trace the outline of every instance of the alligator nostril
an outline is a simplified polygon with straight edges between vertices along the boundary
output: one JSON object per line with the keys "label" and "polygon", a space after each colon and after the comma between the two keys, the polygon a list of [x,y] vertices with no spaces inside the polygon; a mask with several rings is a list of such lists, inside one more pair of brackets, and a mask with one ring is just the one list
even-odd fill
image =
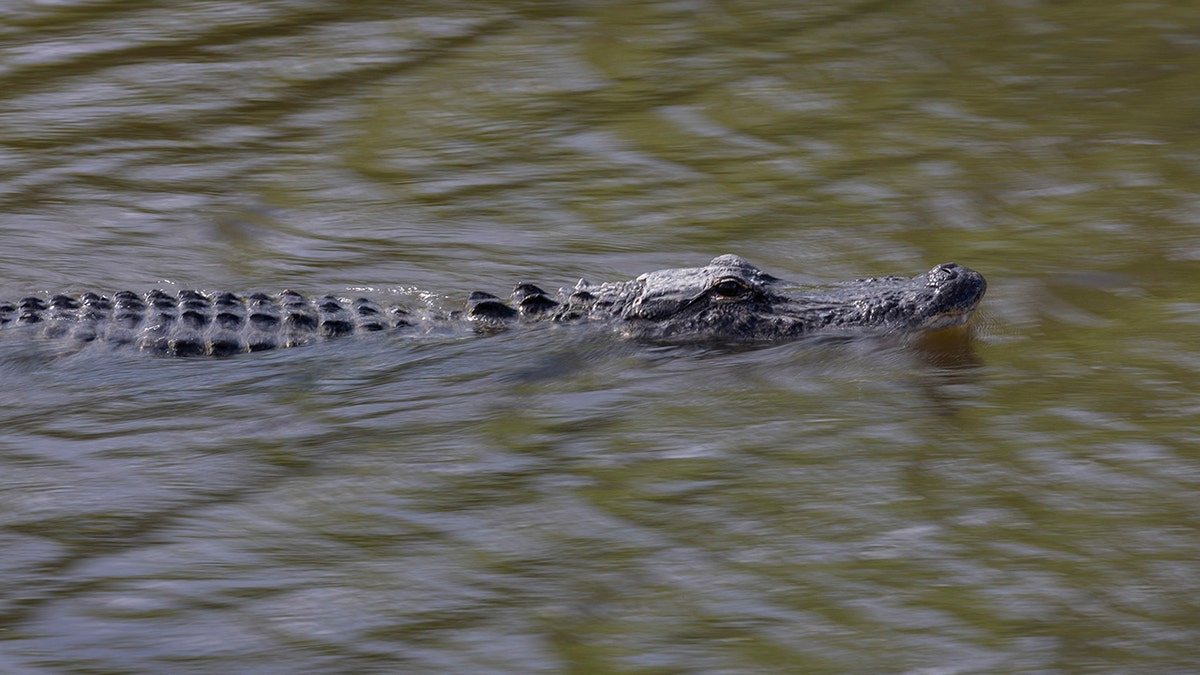
{"label": "alligator nostril", "polygon": [[930,286],[934,286],[941,285],[951,280],[956,279],[959,275],[960,266],[954,263],[945,263],[937,265],[931,269],[927,275]]}

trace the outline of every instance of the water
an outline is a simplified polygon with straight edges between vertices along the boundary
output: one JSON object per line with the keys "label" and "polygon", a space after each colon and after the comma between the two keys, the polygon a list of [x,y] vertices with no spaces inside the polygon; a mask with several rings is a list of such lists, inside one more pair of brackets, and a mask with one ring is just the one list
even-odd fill
{"label": "water", "polygon": [[990,281],[973,330],[916,341],[801,342],[756,349],[646,346],[582,330],[531,330],[492,336],[369,337],[225,360],[170,360],[92,347],[76,353],[18,339],[0,341],[0,671],[19,673],[240,672],[634,672],[1189,673],[1200,667],[1200,577],[1197,313],[1200,308],[1198,11],[1185,3],[648,3],[191,3],[145,2],[10,3],[0,10],[0,297],[55,291],[175,288],[368,292],[448,308],[474,289],[502,293],[517,280],[568,287],[581,275],[599,283],[735,252],[777,275],[810,283],[922,271],[941,261],[971,265]]}

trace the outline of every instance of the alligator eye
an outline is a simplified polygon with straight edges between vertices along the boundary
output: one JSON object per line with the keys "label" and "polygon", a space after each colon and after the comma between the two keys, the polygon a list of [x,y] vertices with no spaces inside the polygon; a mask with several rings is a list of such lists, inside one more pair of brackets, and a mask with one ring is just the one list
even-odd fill
{"label": "alligator eye", "polygon": [[729,298],[737,297],[743,294],[747,287],[743,282],[733,279],[726,279],[714,285],[711,290],[716,295],[720,297]]}

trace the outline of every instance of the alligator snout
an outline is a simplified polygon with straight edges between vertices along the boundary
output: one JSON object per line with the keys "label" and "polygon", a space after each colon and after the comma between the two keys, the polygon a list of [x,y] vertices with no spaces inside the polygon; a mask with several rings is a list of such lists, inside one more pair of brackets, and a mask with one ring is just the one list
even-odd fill
{"label": "alligator snout", "polygon": [[953,289],[966,297],[972,298],[977,303],[986,290],[986,282],[981,274],[973,270],[954,263],[944,263],[935,266],[926,274],[928,287],[940,289]]}

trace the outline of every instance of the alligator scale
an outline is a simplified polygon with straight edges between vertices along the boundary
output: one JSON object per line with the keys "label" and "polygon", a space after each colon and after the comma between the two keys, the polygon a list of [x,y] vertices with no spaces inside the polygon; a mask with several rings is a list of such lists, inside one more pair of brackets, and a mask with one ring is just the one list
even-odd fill
{"label": "alligator scale", "polygon": [[386,306],[367,298],[351,299],[330,295],[310,297],[289,291],[277,294],[183,291],[173,294],[158,290],[142,295],[132,293],[31,296],[15,302],[0,302],[0,328],[8,332],[23,330],[42,338],[134,345],[142,350],[178,356],[238,354],[306,344],[321,338],[384,331],[419,331],[423,322],[469,321],[486,332],[526,322],[598,323],[631,338],[660,341],[769,342],[788,340],[810,335],[852,331],[883,332],[922,332],[966,323],[987,287],[980,273],[954,264],[942,264],[914,277],[870,278],[812,288],[799,287],[771,276],[736,255],[722,255],[701,268],[668,269],[644,274],[632,280],[594,285],[582,281],[573,289],[551,294],[531,284],[518,285],[508,301],[486,293],[472,293],[464,311],[444,316],[427,316],[402,306]]}

